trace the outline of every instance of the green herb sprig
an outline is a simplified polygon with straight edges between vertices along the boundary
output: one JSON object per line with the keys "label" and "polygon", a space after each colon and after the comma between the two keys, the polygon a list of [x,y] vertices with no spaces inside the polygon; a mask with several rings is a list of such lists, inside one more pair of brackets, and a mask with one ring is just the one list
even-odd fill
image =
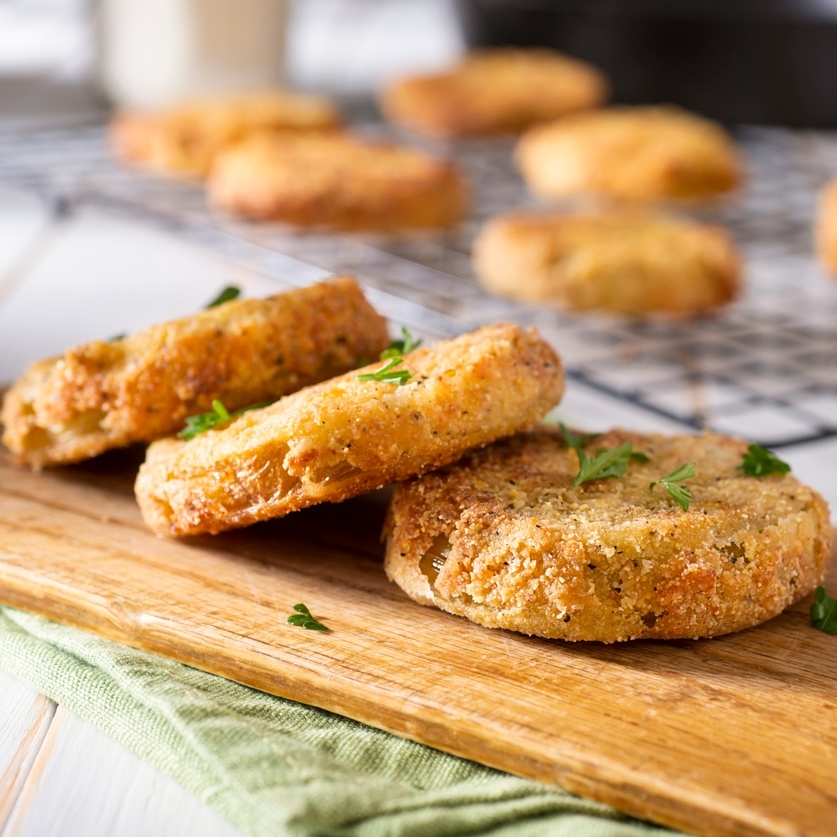
{"label": "green herb sprig", "polygon": [[816,628],[822,631],[833,635],[837,635],[837,600],[827,595],[824,587],[818,586],[815,591],[815,600],[810,609],[810,616],[812,625]]}
{"label": "green herb sprig", "polygon": [[576,449],[579,459],[579,472],[571,486],[576,487],[584,482],[622,476],[626,471],[630,461],[637,461],[646,462],[650,459],[643,453],[633,451],[633,442],[627,442],[613,449],[601,448],[594,457],[588,457],[580,447]]}
{"label": "green herb sprig", "polygon": [[260,402],[232,412],[228,411],[220,400],[216,399],[212,401],[212,411],[187,417],[185,427],[176,435],[187,442],[196,436],[225,423],[248,411],[267,406],[273,402]]}
{"label": "green herb sprig", "polygon": [[406,327],[402,327],[402,339],[393,341],[388,348],[381,352],[379,359],[384,360],[392,359],[398,357],[402,357],[422,345],[422,339],[415,339]]}
{"label": "green herb sprig", "polygon": [[561,433],[567,447],[575,451],[579,461],[579,471],[571,486],[576,487],[584,482],[595,480],[622,476],[625,472],[630,461],[648,462],[649,458],[644,453],[633,451],[633,442],[627,442],[613,449],[601,448],[594,457],[588,457],[582,447],[600,434],[577,434],[567,428],[565,424],[559,422]]}
{"label": "green herb sprig", "polygon": [[380,354],[380,360],[389,361],[382,368],[373,373],[364,373],[357,376],[360,381],[371,381],[395,383],[400,386],[406,384],[411,377],[411,373],[405,369],[395,369],[405,361],[403,356],[418,347],[422,341],[414,338],[406,328],[402,328],[402,339],[394,342]]}
{"label": "green herb sprig", "polygon": [[402,364],[403,358],[399,357],[394,357],[383,367],[376,372],[360,374],[357,378],[362,381],[395,382],[400,386],[405,384],[411,378],[411,373],[405,369],[397,370],[393,368]]}
{"label": "green herb sprig", "polygon": [[577,434],[570,430],[563,422],[559,422],[559,426],[562,436],[567,447],[573,450],[578,454],[581,452],[581,448],[591,440],[600,434]]}
{"label": "green herb sprig", "polygon": [[206,310],[213,308],[239,297],[242,291],[236,286],[227,286],[210,302],[205,307]]}
{"label": "green herb sprig", "polygon": [[649,490],[652,491],[657,484],[663,484],[671,497],[679,504],[683,511],[688,511],[692,498],[692,492],[687,488],[676,483],[695,477],[695,462],[688,464],[683,464],[669,474],[661,478],[650,483]]}
{"label": "green herb sprig", "polygon": [[739,468],[746,476],[761,477],[773,474],[786,474],[790,472],[790,465],[777,457],[772,451],[758,444],[750,444],[747,451],[742,456],[742,461]]}
{"label": "green herb sprig", "polygon": [[330,630],[329,628],[314,618],[306,605],[302,603],[293,606],[293,609],[296,613],[288,617],[287,622],[289,624],[301,627],[309,630],[326,631]]}

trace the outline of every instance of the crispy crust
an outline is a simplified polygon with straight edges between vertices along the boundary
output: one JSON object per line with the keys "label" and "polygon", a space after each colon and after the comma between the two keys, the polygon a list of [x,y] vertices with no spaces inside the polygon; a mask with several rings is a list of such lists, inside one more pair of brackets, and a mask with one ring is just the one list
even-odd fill
{"label": "crispy crust", "polygon": [[827,183],[820,192],[815,230],[815,244],[818,257],[822,265],[828,272],[837,277],[837,177]]}
{"label": "crispy crust", "polygon": [[740,261],[730,237],[723,228],[669,217],[623,212],[580,215],[519,213],[495,217],[484,227],[474,244],[474,266],[480,282],[495,292],[528,300],[549,300],[568,310],[604,309],[636,315],[658,311],[686,315],[710,310],[733,299],[739,291]]}
{"label": "crispy crust", "polygon": [[388,144],[367,142],[344,134],[299,135],[255,135],[219,156],[208,183],[209,200],[217,207],[258,220],[275,219],[302,226],[382,230],[447,227],[458,221],[467,208],[465,181],[451,165],[416,151]]}
{"label": "crispy crust", "polygon": [[496,49],[471,53],[447,72],[403,78],[386,87],[380,95],[380,104],[385,116],[392,121],[427,135],[444,138],[519,132],[538,123],[602,105],[610,92],[605,75],[591,65],[549,50]]}
{"label": "crispy crust", "polygon": [[120,112],[112,119],[109,129],[111,145],[117,157],[129,162],[138,163],[158,172],[202,176],[207,174],[214,158],[220,151],[253,131],[267,130],[288,131],[311,131],[335,128],[341,123],[339,112],[331,101],[323,97],[297,94],[276,90],[185,103],[166,110],[154,112]]}
{"label": "crispy crust", "polygon": [[336,502],[451,462],[467,450],[536,424],[559,399],[564,388],[558,356],[535,332],[500,323],[408,354],[403,365],[412,375],[405,385],[359,380],[359,373],[380,370],[381,362],[292,395],[271,406],[242,415],[226,427],[199,436],[188,442],[169,439],[152,444],[136,481],[136,495],[147,525],[160,534],[182,536],[235,528],[323,502]]}
{"label": "crispy crust", "polygon": [[719,125],[690,113],[671,107],[621,107],[574,115],[558,122],[533,128],[523,136],[516,150],[516,161],[531,191],[539,196],[556,197],[584,193],[599,194],[622,200],[652,201],[656,200],[693,201],[710,199],[736,188],[742,182],[742,166],[732,140]]}
{"label": "crispy crust", "polygon": [[[576,454],[566,448],[557,429],[539,428],[471,454],[449,467],[396,487],[385,530],[387,538],[386,572],[411,598],[483,624],[551,638],[611,642],[640,638],[668,639],[710,637],[750,627],[776,615],[822,582],[831,553],[832,532],[825,500],[791,476],[747,477],[738,468],[747,443],[716,435],[668,437],[615,430],[592,440],[584,447],[589,456],[628,441],[651,458],[649,463],[632,462],[624,476],[570,486],[579,468]],[[694,496],[688,512],[683,512],[660,484],[651,492],[648,483],[694,460],[697,476],[687,482]]]}
{"label": "crispy crust", "polygon": [[346,371],[377,355],[389,342],[385,320],[372,309],[353,278],[343,277],[262,299],[235,300],[185,318],[158,325],[117,341],[94,341],[69,349],[63,356],[37,362],[8,390],[0,418],[6,429],[1,441],[24,461],[35,467],[74,462],[129,443],[156,439],[180,430],[186,417],[208,411],[217,397],[230,411],[278,397]]}

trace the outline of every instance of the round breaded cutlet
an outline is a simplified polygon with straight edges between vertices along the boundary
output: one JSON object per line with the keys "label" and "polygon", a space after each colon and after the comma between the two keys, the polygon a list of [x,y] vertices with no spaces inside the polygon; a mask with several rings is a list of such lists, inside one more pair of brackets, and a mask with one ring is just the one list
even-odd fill
{"label": "round breaded cutlet", "polygon": [[146,523],[157,533],[176,536],[218,532],[278,516],[319,503],[340,501],[446,464],[470,449],[536,424],[560,399],[563,389],[562,369],[556,353],[534,332],[501,323],[408,353],[397,368],[410,373],[407,381],[365,380],[359,376],[378,372],[387,364],[380,362],[291,395],[266,408],[246,413],[225,427],[208,432],[189,441],[163,440],[151,445],[136,482],[136,495]]}
{"label": "round breaded cutlet", "polygon": [[837,178],[833,178],[822,189],[819,196],[815,230],[815,242],[817,254],[822,266],[831,274],[837,277]]}
{"label": "round breaded cutlet", "polygon": [[399,79],[382,90],[380,97],[381,108],[387,119],[423,134],[441,138],[486,135],[519,132],[535,124],[599,106],[606,100],[610,88],[603,73],[588,63],[545,49],[506,49],[475,51],[447,71]]}
{"label": "round breaded cutlet", "polygon": [[517,213],[491,218],[475,240],[473,254],[476,275],[483,285],[497,293],[526,300],[551,302],[568,311],[605,310],[634,315],[662,312],[678,315],[688,315],[712,310],[732,300],[738,293],[740,281],[740,260],[730,237],[723,228],[670,217],[637,212],[616,211],[591,214],[541,213]]}
{"label": "round breaded cutlet", "polygon": [[464,180],[452,165],[420,152],[389,144],[370,142],[344,134],[298,136],[265,134],[250,137],[219,156],[208,182],[208,196],[213,206],[256,220],[278,220],[305,227],[323,227],[347,230],[391,230],[449,227],[459,220],[468,207]]}
{"label": "round breaded cutlet", "polygon": [[325,97],[274,90],[183,103],[161,111],[143,112],[120,112],[114,116],[109,127],[111,145],[117,157],[128,162],[138,163],[157,172],[198,176],[206,176],[216,155],[224,148],[255,131],[315,131],[335,128],[341,121],[338,109]]}
{"label": "round breaded cutlet", "polygon": [[[629,443],[649,461],[630,461],[623,476],[572,484],[579,471],[579,461],[556,428],[541,427],[470,454],[449,467],[396,487],[385,527],[387,575],[413,599],[487,626],[563,640],[613,642],[640,638],[669,639],[711,637],[753,626],[773,617],[822,583],[831,553],[832,533],[827,505],[820,495],[791,476],[747,477],[739,467],[748,443],[717,435],[687,436],[644,435],[617,429],[591,439],[582,447],[588,456]],[[693,461],[696,476],[682,483],[694,496],[685,512],[660,483],[650,490],[650,483]]]}
{"label": "round breaded cutlet", "polygon": [[386,321],[373,309],[352,277],[342,277],[261,299],[237,299],[183,318],[151,327],[124,338],[86,343],[67,350],[62,356],[33,363],[6,394],[0,418],[4,426],[2,442],[24,462],[34,467],[76,462],[128,444],[156,439],[181,430],[186,417],[208,411],[216,398],[230,411],[282,396],[341,373],[377,355],[389,342]]}
{"label": "round breaded cutlet", "polygon": [[594,194],[627,201],[696,201],[714,198],[736,188],[742,182],[742,165],[732,139],[718,124],[675,107],[662,107],[619,107],[578,114],[553,123],[532,128],[521,139],[516,150],[516,161],[530,190],[536,195],[553,198],[582,194]]}

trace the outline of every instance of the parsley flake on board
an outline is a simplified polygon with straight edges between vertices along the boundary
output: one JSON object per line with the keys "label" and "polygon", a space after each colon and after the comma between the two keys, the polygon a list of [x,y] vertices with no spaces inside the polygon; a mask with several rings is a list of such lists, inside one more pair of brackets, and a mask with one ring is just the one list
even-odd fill
{"label": "parsley flake on board", "polygon": [[192,416],[186,418],[186,423],[183,429],[177,434],[179,438],[187,441],[240,415],[251,410],[267,406],[273,402],[260,402],[240,409],[230,413],[219,399],[215,399],[212,403],[212,411]]}
{"label": "parsley flake on board", "polygon": [[688,464],[683,464],[669,474],[661,478],[650,483],[649,490],[652,491],[657,484],[663,484],[666,488],[670,496],[679,504],[683,511],[688,511],[692,497],[691,491],[684,486],[676,485],[676,483],[695,477],[695,462]]}
{"label": "parsley flake on board", "polygon": [[837,635],[837,600],[828,596],[823,586],[818,586],[815,591],[815,600],[810,609],[810,616],[812,625],[816,628],[822,631],[830,634]]}
{"label": "parsley flake on board", "polygon": [[315,619],[308,608],[304,603],[300,603],[293,606],[293,609],[296,613],[288,617],[287,622],[289,624],[301,627],[310,630],[327,631],[331,629]]}
{"label": "parsley flake on board", "polygon": [[773,452],[758,444],[750,444],[746,453],[742,457],[742,461],[739,467],[747,476],[760,477],[775,474],[788,474],[791,469],[789,464],[779,459]]}
{"label": "parsley flake on board", "polygon": [[209,303],[205,307],[206,310],[210,309],[237,298],[240,296],[241,290],[236,286],[227,286]]}

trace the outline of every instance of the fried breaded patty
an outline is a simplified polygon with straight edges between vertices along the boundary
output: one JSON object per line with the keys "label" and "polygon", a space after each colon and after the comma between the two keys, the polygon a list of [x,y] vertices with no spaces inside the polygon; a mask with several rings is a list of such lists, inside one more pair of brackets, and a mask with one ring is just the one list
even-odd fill
{"label": "fried breaded patty", "polygon": [[837,277],[837,177],[827,183],[822,189],[819,196],[818,207],[815,230],[815,241],[818,258],[825,269],[833,275]]}
{"label": "fried breaded patty", "polygon": [[553,123],[534,127],[523,136],[516,150],[516,161],[531,192],[544,197],[561,197],[569,195],[591,193],[623,200],[655,201],[659,200],[692,201],[714,198],[737,187],[742,179],[742,165],[732,140],[720,126],[706,119],[673,107],[618,107],[578,114]]}
{"label": "fried breaded patty", "polygon": [[216,398],[230,411],[262,401],[271,400],[346,371],[378,355],[390,343],[385,321],[368,303],[352,277],[341,277],[305,288],[292,290],[264,299],[235,300],[184,318],[152,327],[122,339],[89,342],[70,349],[62,356],[34,363],[6,394],[0,418],[5,427],[2,442],[28,464],[36,467],[79,461],[118,446],[160,438],[181,429],[187,416],[208,411]]}
{"label": "fried breaded patty", "polygon": [[[579,469],[577,454],[567,448],[556,428],[538,428],[472,453],[453,465],[396,487],[386,526],[386,573],[415,600],[486,625],[551,638],[611,642],[640,638],[668,639],[710,637],[753,626],[774,616],[822,583],[831,553],[831,530],[827,505],[817,493],[790,476],[748,477],[739,468],[747,443],[716,435],[666,437],[615,430],[590,440],[583,448],[589,457],[629,441],[650,460],[630,462],[623,476],[571,485]],[[686,482],[694,497],[686,512],[658,485],[649,491],[650,483],[693,461],[696,476]]]}
{"label": "fried breaded patty", "polygon": [[112,147],[117,156],[126,161],[138,163],[159,172],[203,176],[207,174],[214,158],[221,150],[254,131],[310,131],[334,128],[340,123],[340,115],[333,103],[327,98],[275,90],[188,102],[157,112],[120,112],[111,121],[109,133]]}
{"label": "fried breaded patty", "polygon": [[316,226],[342,229],[393,230],[412,228],[448,227],[458,221],[466,210],[467,198],[463,179],[451,165],[420,152],[389,144],[368,142],[348,135],[336,133],[304,136],[267,134],[252,136],[219,156],[208,182],[209,200],[217,207],[257,220],[275,219],[302,226]]}
{"label": "fried breaded patty", "polygon": [[740,262],[730,237],[723,228],[659,215],[622,211],[580,215],[521,213],[499,216],[489,221],[474,243],[474,267],[479,280],[492,291],[527,300],[549,300],[568,310],[604,309],[635,315],[658,312],[686,315],[711,310],[733,299],[739,290]]}
{"label": "fried breaded patty", "polygon": [[386,87],[381,93],[380,102],[385,116],[392,121],[425,134],[440,137],[456,137],[518,132],[538,123],[601,105],[607,98],[609,86],[603,73],[591,65],[546,49],[527,50],[506,48],[473,52],[447,71],[403,78]]}
{"label": "fried breaded patty", "polygon": [[535,332],[502,323],[408,353],[399,368],[409,370],[410,378],[404,385],[359,379],[359,375],[379,371],[383,361],[293,394],[268,407],[244,414],[222,429],[210,431],[187,442],[167,438],[152,445],[136,481],[136,495],[145,520],[156,533],[175,536],[221,532],[324,502],[339,501],[451,462],[467,450],[536,424],[563,394],[563,378],[559,357]]}

